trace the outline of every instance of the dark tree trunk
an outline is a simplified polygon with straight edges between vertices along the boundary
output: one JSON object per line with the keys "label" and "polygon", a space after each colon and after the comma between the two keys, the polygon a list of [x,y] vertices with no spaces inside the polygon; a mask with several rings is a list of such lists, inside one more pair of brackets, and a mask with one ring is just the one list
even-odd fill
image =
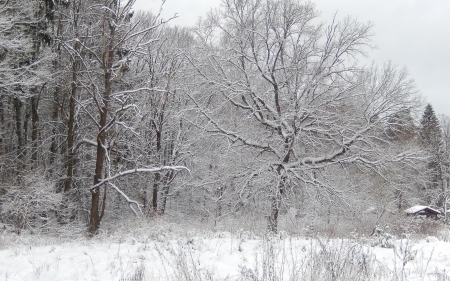
{"label": "dark tree trunk", "polygon": [[223,190],[224,190],[223,186],[219,186],[216,191],[217,202],[216,207],[216,212],[214,220],[214,227],[216,227],[217,222],[220,218],[222,215],[222,202]]}
{"label": "dark tree trunk", "polygon": [[23,154],[22,149],[23,151],[24,145],[22,127],[21,109],[23,105],[23,103],[18,98],[14,98],[13,103],[14,107],[15,119],[16,128],[17,144],[17,152],[18,158],[19,160],[23,159]]}
{"label": "dark tree trunk", "polygon": [[91,198],[91,210],[90,214],[89,231],[90,234],[93,235],[97,234],[100,225],[99,210],[98,211],[99,206],[100,190],[97,188],[96,190],[91,192],[92,193]]}
{"label": "dark tree trunk", "polygon": [[[106,134],[105,130],[107,113],[107,105],[105,104],[100,115],[100,123],[101,128],[99,133],[97,137],[97,141],[96,162],[94,180],[94,185],[98,184],[102,178],[103,167],[105,155],[104,145],[105,147]],[[91,191],[92,195],[89,231],[92,235],[96,234],[99,228],[100,224],[99,206],[100,192],[100,188],[95,188],[97,189]],[[108,102],[105,100],[106,104]]]}
{"label": "dark tree trunk", "polygon": [[141,194],[141,200],[143,207],[143,209],[146,209],[147,207],[147,188],[145,184]]}
{"label": "dark tree trunk", "polygon": [[157,213],[157,208],[158,192],[160,181],[161,176],[160,173],[156,173],[154,179],[153,185],[152,200],[152,211],[153,215],[156,215]]}
{"label": "dark tree trunk", "polygon": [[58,85],[55,89],[54,96],[54,101],[52,115],[52,120],[54,124],[53,128],[52,129],[52,135],[50,148],[50,152],[49,163],[52,164],[56,161],[55,160],[57,153],[57,149],[58,145],[57,140],[57,135],[58,131],[56,125],[58,121],[59,103],[59,93],[60,89]]}
{"label": "dark tree trunk", "polygon": [[4,143],[5,131],[4,108],[3,97],[0,97],[0,155],[2,155],[6,154],[5,144]]}
{"label": "dark tree trunk", "polygon": [[[170,74],[166,86],[165,92],[161,106],[159,110],[156,114],[157,124],[155,124],[156,138],[156,153],[157,157],[160,161],[160,164],[162,164],[161,150],[162,146],[162,135],[164,123],[164,115],[166,104],[167,106],[168,99]],[[152,195],[152,209],[153,215],[157,215],[158,194],[159,188],[161,184],[161,177],[160,173],[157,173],[154,179]],[[164,203],[164,209],[165,207],[165,201]]]}
{"label": "dark tree trunk", "polygon": [[22,157],[23,155],[22,161],[22,165],[23,169],[27,169],[27,165],[28,143],[29,129],[28,127],[30,119],[30,103],[28,98],[25,104],[25,108],[24,113],[25,111],[25,116],[23,122],[23,142]]}
{"label": "dark tree trunk", "polygon": [[[112,64],[114,57],[114,48],[115,26],[111,23],[106,24],[108,17],[105,15],[103,30],[103,40],[107,40],[108,44],[104,53],[103,54],[103,58],[102,67],[104,75],[104,92],[102,96],[101,101],[97,101],[97,103],[102,105],[98,112],[100,118],[99,123],[99,132],[97,135],[97,143],[96,160],[94,180],[94,185],[98,184],[102,178],[103,169],[106,153],[105,149],[106,145],[107,125],[107,121],[109,106],[108,106],[112,89]],[[97,188],[91,191],[91,207],[89,229],[89,233],[93,235],[97,234],[100,224],[101,218],[99,212],[100,186]],[[107,29],[109,29],[109,39],[106,33]]]}
{"label": "dark tree trunk", "polygon": [[[49,162],[51,166],[55,162],[56,156],[58,152],[58,137],[57,137],[59,130],[57,126],[60,120],[58,120],[59,113],[60,99],[61,89],[60,85],[56,85],[53,96],[53,103],[52,120],[54,125],[52,129],[52,136],[51,141]],[[58,43],[55,50],[56,58],[52,62],[54,70],[57,73],[63,69],[60,68],[62,59],[61,44]],[[62,33],[63,29],[62,18],[60,15],[57,22],[52,27],[52,29],[56,29],[56,38],[61,38]],[[76,24],[76,19],[73,24],[73,29],[75,30],[77,29]]]}
{"label": "dark tree trunk", "polygon": [[[71,190],[73,180],[75,159],[74,151],[73,151],[75,136],[75,102],[77,90],[77,79],[78,63],[76,59],[72,63],[72,71],[71,92],[69,102],[69,115],[68,122],[67,127],[68,125],[67,142],[67,168],[66,179],[64,188],[64,192],[67,192]],[[78,51],[79,47],[77,42],[74,49]],[[105,118],[105,124],[106,122],[106,116]]]}
{"label": "dark tree trunk", "polygon": [[[94,185],[98,184],[101,181],[102,177],[104,161],[106,154],[104,147],[106,147],[106,130],[108,111],[108,105],[110,98],[112,82],[111,80],[112,74],[112,62],[114,54],[112,43],[112,38],[111,41],[106,55],[105,53],[104,72],[104,82],[105,88],[102,99],[103,106],[99,112],[100,118],[99,126],[100,126],[99,132],[97,136],[97,145],[96,160],[94,180]],[[91,191],[92,196],[91,203],[91,208],[89,230],[90,235],[96,235],[100,225],[99,203],[100,195],[100,189],[99,187]],[[114,38],[114,29],[111,29],[111,37]],[[104,205],[107,202],[103,202]]]}
{"label": "dark tree trunk", "polygon": [[164,186],[163,195],[161,202],[160,213],[160,215],[164,215],[167,203],[168,196],[169,192],[169,188],[170,184],[173,179],[175,175],[175,173],[174,171],[170,171],[170,172],[166,178]]}
{"label": "dark tree trunk", "polygon": [[[161,174],[160,173],[156,173],[154,178],[152,194],[152,211],[153,215],[157,215],[157,210],[158,192],[161,178]],[[159,159],[161,159],[160,154],[162,142],[161,136],[162,137],[160,128],[156,130],[156,143],[157,147],[156,150],[156,154]]]}
{"label": "dark tree trunk", "polygon": [[[276,193],[272,195],[271,212],[268,223],[268,230],[273,233],[278,233],[278,218],[281,205],[282,201],[282,197],[286,186],[286,176],[283,170],[283,166],[280,165],[277,169],[278,176],[280,179],[280,181],[274,192]],[[285,164],[289,163],[290,157],[290,150],[283,159],[283,163]],[[286,139],[286,144],[288,143]]]}
{"label": "dark tree trunk", "polygon": [[32,158],[32,166],[37,167],[38,165],[38,125],[39,119],[38,110],[39,96],[38,94],[34,94],[31,98],[31,120],[32,129],[31,133],[32,149],[31,160]]}
{"label": "dark tree trunk", "polygon": [[399,211],[401,211],[403,207],[403,192],[401,190],[397,190],[396,192],[397,198],[397,206]]}
{"label": "dark tree trunk", "polygon": [[278,222],[279,210],[280,210],[283,191],[283,187],[282,183],[279,184],[281,185],[276,187],[275,194],[272,195],[271,210],[268,223],[268,230],[273,233],[277,233],[278,231]]}

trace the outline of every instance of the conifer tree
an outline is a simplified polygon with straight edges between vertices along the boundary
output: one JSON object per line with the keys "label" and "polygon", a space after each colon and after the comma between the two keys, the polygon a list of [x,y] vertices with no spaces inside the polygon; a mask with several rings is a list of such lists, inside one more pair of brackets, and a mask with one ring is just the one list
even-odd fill
{"label": "conifer tree", "polygon": [[[443,137],[439,121],[430,103],[426,107],[421,120],[420,138],[423,146],[428,152],[431,157],[427,166],[430,174],[429,187],[435,189],[442,189],[442,192],[445,192],[446,188],[444,180],[445,174],[445,167],[447,166],[447,162],[445,156],[443,144]],[[438,205],[442,206],[441,196],[439,196]]]}
{"label": "conifer tree", "polygon": [[438,119],[431,105],[432,104],[428,104],[425,109],[421,121],[421,128],[420,135],[422,142],[425,146],[429,148],[438,149],[442,142],[442,135],[441,130]]}

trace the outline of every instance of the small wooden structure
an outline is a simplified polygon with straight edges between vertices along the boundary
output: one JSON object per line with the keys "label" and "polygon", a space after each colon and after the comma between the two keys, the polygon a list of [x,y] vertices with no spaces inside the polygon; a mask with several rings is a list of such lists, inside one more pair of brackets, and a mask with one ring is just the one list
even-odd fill
{"label": "small wooden structure", "polygon": [[409,215],[418,216],[422,216],[431,217],[435,219],[439,218],[438,217],[441,213],[440,211],[432,208],[428,206],[417,205],[405,210],[405,212],[409,217]]}

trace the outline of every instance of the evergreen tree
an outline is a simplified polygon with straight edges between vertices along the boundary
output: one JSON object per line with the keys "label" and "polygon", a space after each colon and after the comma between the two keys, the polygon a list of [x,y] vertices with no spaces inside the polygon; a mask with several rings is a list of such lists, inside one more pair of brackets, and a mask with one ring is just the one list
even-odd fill
{"label": "evergreen tree", "polygon": [[420,135],[422,143],[428,148],[434,149],[437,152],[442,144],[442,134],[438,119],[430,103],[426,107],[421,120],[421,128]]}
{"label": "evergreen tree", "polygon": [[[430,103],[426,107],[421,120],[420,138],[423,146],[428,152],[431,157],[427,166],[430,174],[429,187],[434,189],[439,188],[444,192],[446,188],[444,181],[446,161],[444,151],[442,131],[437,117]],[[439,196],[438,205],[442,206],[441,196]]]}

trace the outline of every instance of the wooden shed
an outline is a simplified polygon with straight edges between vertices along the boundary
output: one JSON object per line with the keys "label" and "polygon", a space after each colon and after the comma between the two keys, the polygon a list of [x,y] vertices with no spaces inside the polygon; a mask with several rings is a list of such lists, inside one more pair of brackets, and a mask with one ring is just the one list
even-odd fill
{"label": "wooden shed", "polygon": [[432,208],[428,206],[417,205],[405,210],[406,215],[421,216],[432,217],[435,219],[439,218],[438,217],[441,213],[440,211]]}

